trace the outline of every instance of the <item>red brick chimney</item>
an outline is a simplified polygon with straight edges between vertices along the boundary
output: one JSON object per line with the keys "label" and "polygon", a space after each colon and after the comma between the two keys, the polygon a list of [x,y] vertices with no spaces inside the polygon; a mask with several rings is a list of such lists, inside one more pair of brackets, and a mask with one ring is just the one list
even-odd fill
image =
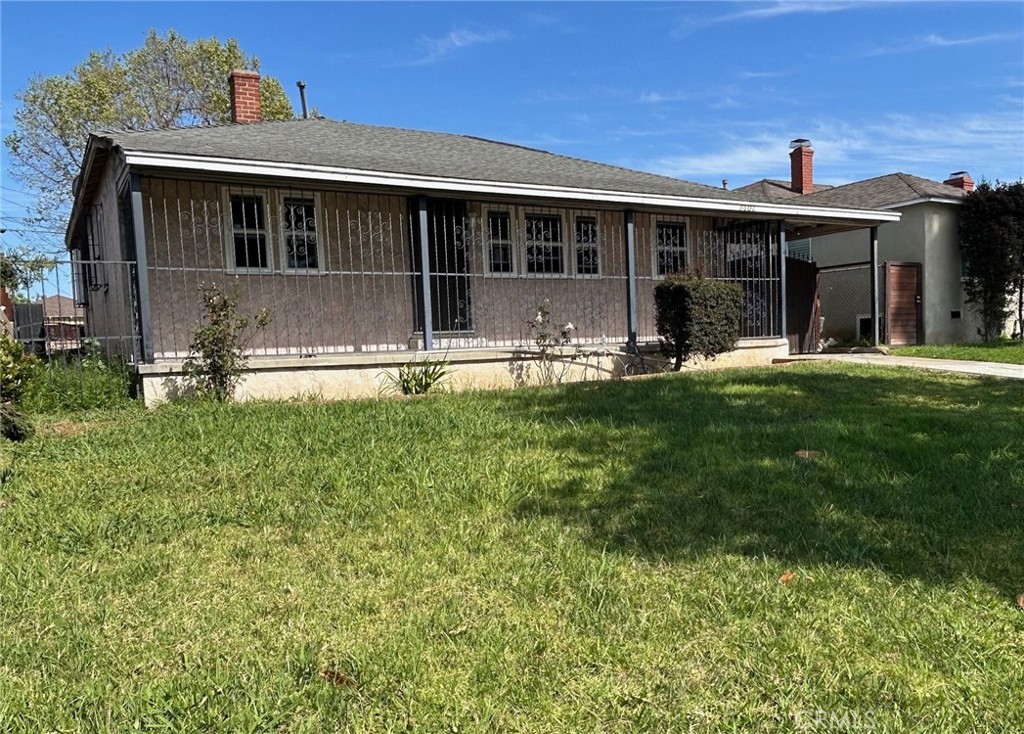
{"label": "red brick chimney", "polygon": [[811,141],[804,139],[796,139],[790,142],[791,154],[791,190],[802,195],[813,193],[813,158],[814,152],[811,146]]}
{"label": "red brick chimney", "polygon": [[230,92],[231,116],[232,122],[239,123],[247,123],[260,122],[262,118],[260,95],[260,76],[258,72],[243,70],[233,70],[229,76]]}
{"label": "red brick chimney", "polygon": [[968,193],[974,190],[974,183],[967,171],[959,171],[950,174],[950,177],[943,183],[962,190]]}

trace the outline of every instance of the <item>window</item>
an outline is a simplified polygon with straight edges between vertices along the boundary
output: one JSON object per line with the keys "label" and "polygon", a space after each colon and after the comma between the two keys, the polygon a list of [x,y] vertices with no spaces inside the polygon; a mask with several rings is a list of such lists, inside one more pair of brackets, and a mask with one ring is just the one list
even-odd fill
{"label": "window", "polygon": [[658,222],[656,229],[656,271],[659,276],[683,270],[686,265],[686,224],[682,222],[674,223]]}
{"label": "window", "polygon": [[294,197],[284,196],[282,200],[282,238],[284,250],[283,262],[288,270],[314,270],[318,268],[318,248],[315,198],[308,197]]}
{"label": "window", "polygon": [[575,224],[575,241],[576,275],[600,275],[598,236],[598,230],[596,217],[586,216],[576,217]]}
{"label": "window", "polygon": [[230,193],[229,198],[231,221],[233,267],[240,269],[269,269],[267,241],[266,215],[264,194],[248,194]]}
{"label": "window", "polygon": [[560,215],[540,214],[525,214],[526,269],[527,273],[560,274],[565,273],[564,250],[562,231],[562,220]]}
{"label": "window", "polygon": [[509,212],[491,211],[488,215],[489,271],[493,273],[514,273],[513,246],[511,238],[510,217]]}

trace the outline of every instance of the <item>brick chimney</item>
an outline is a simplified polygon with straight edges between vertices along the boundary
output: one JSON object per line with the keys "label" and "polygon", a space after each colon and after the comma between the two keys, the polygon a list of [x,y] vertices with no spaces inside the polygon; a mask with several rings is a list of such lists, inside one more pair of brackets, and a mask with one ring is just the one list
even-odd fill
{"label": "brick chimney", "polygon": [[814,153],[810,141],[806,139],[796,139],[790,142],[791,151],[790,155],[791,163],[791,190],[802,195],[813,193],[813,157]]}
{"label": "brick chimney", "polygon": [[950,174],[949,178],[942,183],[949,185],[969,193],[974,190],[974,183],[967,171],[959,171]]}
{"label": "brick chimney", "polygon": [[262,117],[260,95],[260,76],[258,72],[243,70],[233,70],[229,77],[231,113],[232,122],[239,123],[245,123],[262,122]]}

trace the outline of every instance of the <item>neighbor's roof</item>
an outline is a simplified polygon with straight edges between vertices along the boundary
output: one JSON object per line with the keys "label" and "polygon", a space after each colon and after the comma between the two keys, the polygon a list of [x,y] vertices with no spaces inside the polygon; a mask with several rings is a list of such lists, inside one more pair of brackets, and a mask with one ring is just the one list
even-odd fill
{"label": "neighbor's roof", "polygon": [[789,189],[789,182],[764,179],[735,190],[748,192],[765,200],[792,203],[798,200],[810,206],[830,206],[856,208],[885,209],[928,200],[946,200],[952,203],[957,202],[967,194],[962,189],[939,182],[905,173],[898,172],[835,187],[815,185],[813,193],[803,196]]}
{"label": "neighbor's roof", "polygon": [[73,299],[67,296],[58,295],[43,297],[41,302],[44,318],[49,321],[74,320],[82,320],[85,316],[85,311],[83,307],[76,305]]}

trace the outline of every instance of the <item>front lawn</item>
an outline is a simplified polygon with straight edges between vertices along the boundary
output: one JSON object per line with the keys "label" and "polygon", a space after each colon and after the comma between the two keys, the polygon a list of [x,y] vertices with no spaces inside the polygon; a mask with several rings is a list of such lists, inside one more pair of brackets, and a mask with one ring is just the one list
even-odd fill
{"label": "front lawn", "polygon": [[0,448],[0,731],[544,732],[683,731],[1005,731],[1024,720],[1024,615],[1013,603],[1024,587],[1024,383],[838,364],[816,364],[544,389],[332,404],[176,405],[147,413],[123,411],[82,424],[44,424],[31,442]]}
{"label": "front lawn", "polygon": [[931,346],[926,345],[922,346],[893,347],[889,349],[891,354],[901,356],[958,360],[995,362],[1024,365],[1024,341],[1004,339],[1002,340],[984,343]]}

